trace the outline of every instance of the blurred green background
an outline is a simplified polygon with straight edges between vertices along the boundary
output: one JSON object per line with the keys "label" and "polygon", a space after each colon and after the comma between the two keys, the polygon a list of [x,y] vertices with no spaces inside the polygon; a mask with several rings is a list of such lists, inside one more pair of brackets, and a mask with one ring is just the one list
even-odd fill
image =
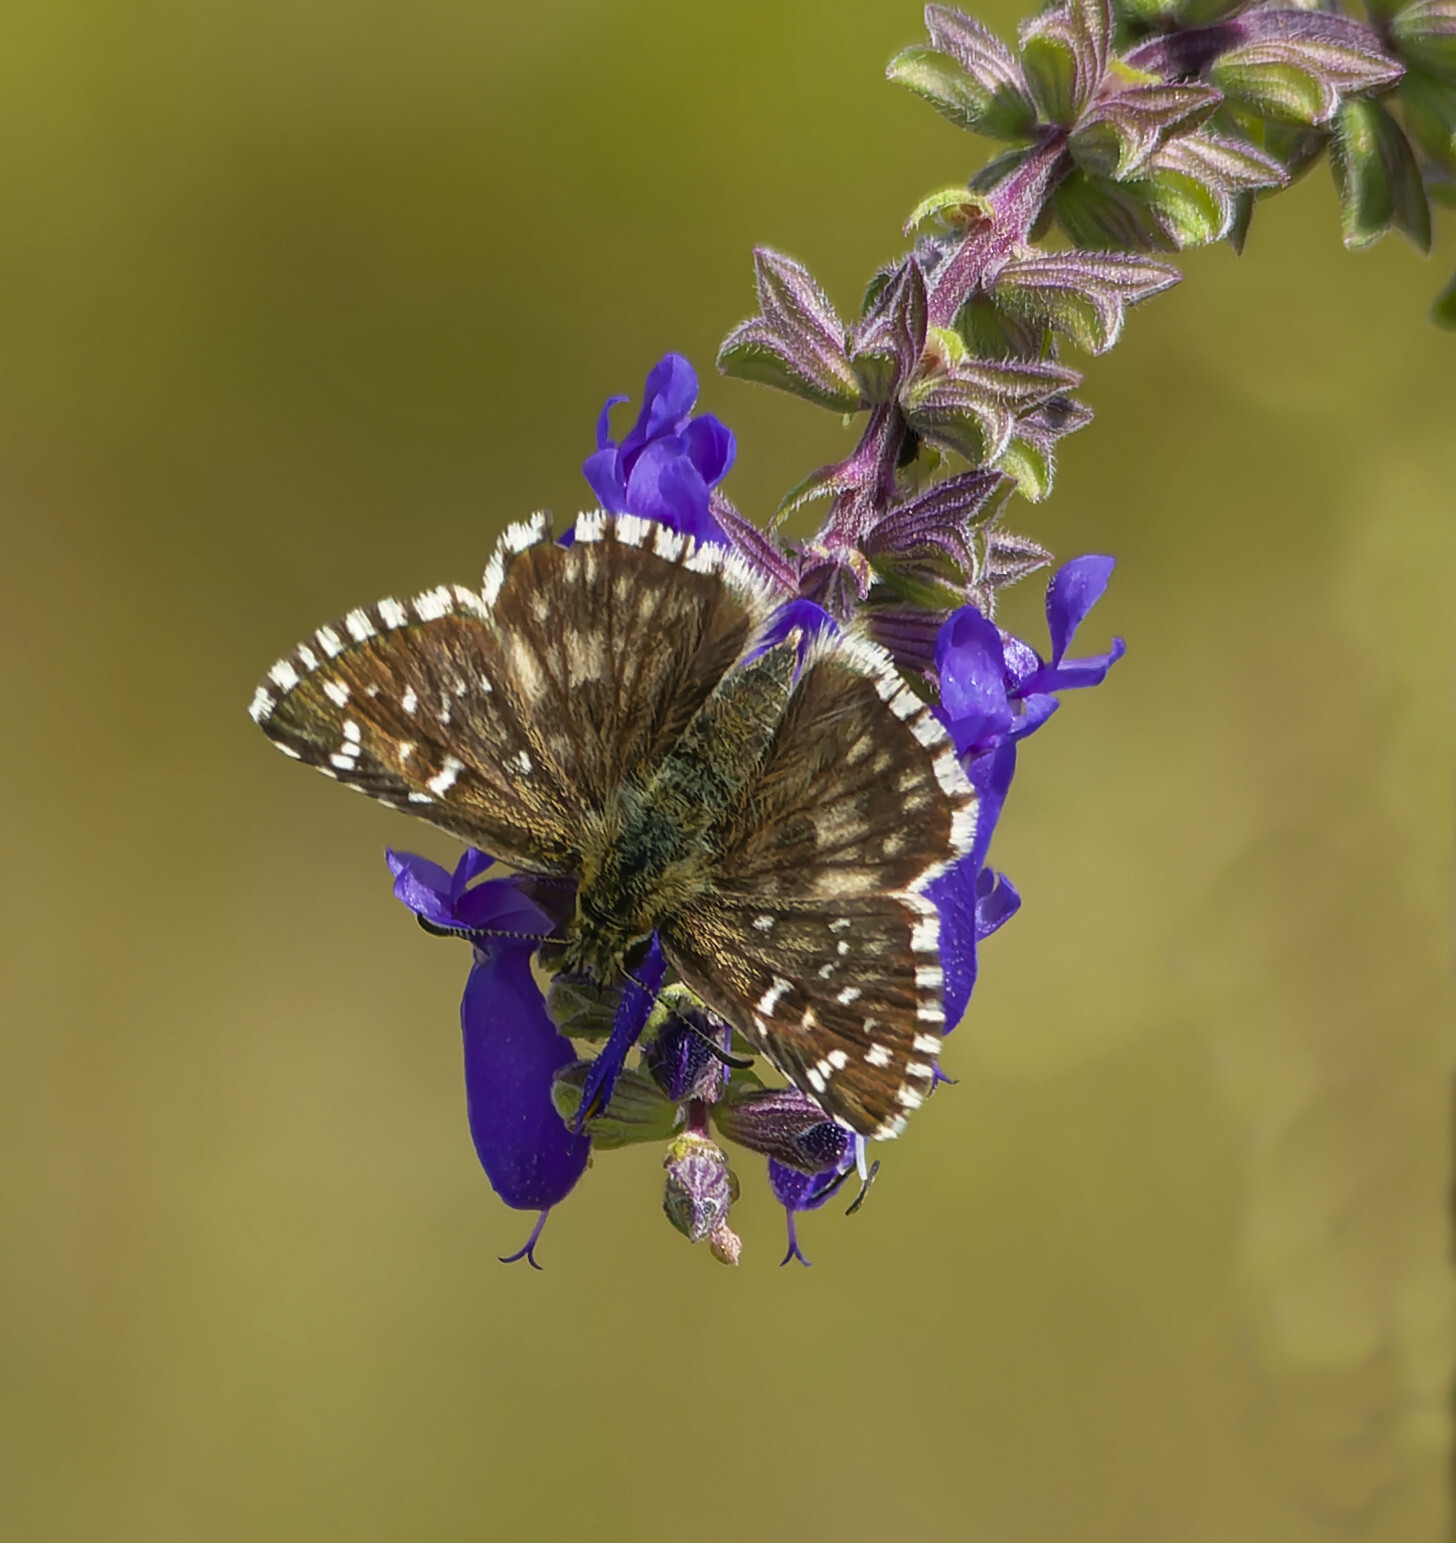
{"label": "blurred green background", "polygon": [[[385,842],[445,853],[449,843],[284,762],[244,713],[262,669],[310,628],[363,600],[477,575],[498,527],[541,504],[574,513],[598,404],[674,347],[699,363],[706,404],[740,436],[729,492],[753,515],[850,442],[832,417],[712,374],[717,340],[752,308],[750,245],[766,241],[809,263],[846,311],[920,196],[971,171],[984,149],[880,78],[886,59],[921,32],[911,0],[733,4],[330,0],[17,0],[0,19],[0,579],[7,821],[0,1099],[0,1533],[30,1540],[827,1538],[1170,1543],[1436,1538],[1444,1533],[1452,1333],[1446,1254],[1456,516],[1456,345],[1423,315],[1456,256],[1448,216],[1431,263],[1393,239],[1359,259],[1344,253],[1326,171],[1261,210],[1244,259],[1221,247],[1187,259],[1188,283],[1133,316],[1123,345],[1087,368],[1097,425],[1066,445],[1058,492],[1020,524],[1063,556],[1108,550],[1121,565],[1083,643],[1126,635],[1128,658],[1030,745],[995,853],[1027,904],[985,953],[979,994],[946,1059],[957,1079],[892,1149],[865,1211],[806,1220],[811,1270],[778,1270],[783,1228],[755,1160],[743,1163],[745,1263],[728,1272],[665,1225],[655,1151],[607,1154],[549,1225],[542,1274],[498,1265],[529,1225],[492,1197],[463,1122],[456,1014],[464,951],[423,937],[389,895]],[[1040,638],[1036,580],[1005,614]],[[1001,0],[984,17],[1009,34],[1019,11]]]}

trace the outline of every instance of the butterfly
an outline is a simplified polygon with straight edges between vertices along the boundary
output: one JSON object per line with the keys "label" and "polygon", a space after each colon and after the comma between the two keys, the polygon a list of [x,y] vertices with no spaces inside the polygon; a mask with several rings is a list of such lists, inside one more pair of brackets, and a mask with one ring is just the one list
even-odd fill
{"label": "butterfly", "polygon": [[554,542],[544,514],[505,531],[476,590],[451,585],[353,610],[276,663],[256,691],[250,714],[283,752],[391,807],[415,814],[529,875],[569,882],[575,907],[548,948],[552,969],[620,985],[654,935],[674,976],[833,1118],[866,1137],[893,1137],[932,1087],[944,1023],[938,911],[924,892],[933,879],[972,848],[977,801],[943,726],[876,645],[845,631],[773,641],[779,597],[735,552],[631,515],[581,515],[571,545]]}

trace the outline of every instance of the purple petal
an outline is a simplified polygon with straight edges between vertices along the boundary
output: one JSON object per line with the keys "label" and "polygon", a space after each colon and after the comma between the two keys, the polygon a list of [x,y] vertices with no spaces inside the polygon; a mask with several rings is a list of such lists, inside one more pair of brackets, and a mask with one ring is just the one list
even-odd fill
{"label": "purple petal", "polygon": [[467,889],[464,885],[493,864],[491,857],[471,847],[463,854],[453,874],[420,855],[386,850],[387,863],[395,876],[394,893],[407,907],[435,926],[473,932],[498,932],[520,934],[523,939],[539,940],[555,930],[551,916],[521,891],[521,878],[514,876],[486,881]]}
{"label": "purple petal", "polygon": [[439,865],[419,855],[386,849],[386,860],[394,879],[393,892],[396,898],[417,914],[441,925],[454,925],[454,908],[450,898],[452,875]]}
{"label": "purple petal", "polygon": [[816,1209],[826,1203],[841,1186],[854,1165],[852,1142],[849,1149],[851,1155],[847,1165],[827,1169],[818,1174],[810,1175],[780,1163],[775,1159],[769,1159],[769,1177],[772,1190],[778,1200],[790,1212]]}
{"label": "purple petal", "polygon": [[687,456],[709,488],[723,480],[733,463],[736,452],[736,441],[731,431],[712,414],[702,414],[692,419],[682,432],[681,436]]}
{"label": "purple petal", "polygon": [[624,469],[629,473],[637,457],[648,443],[664,435],[675,435],[683,422],[691,413],[698,396],[698,380],[690,363],[680,355],[670,352],[650,371],[646,382],[643,407],[633,428],[622,441],[621,452]]}
{"label": "purple petal", "polygon": [[1024,739],[1040,728],[1061,705],[1057,698],[1049,694],[1036,693],[1020,699],[1022,711],[1015,719],[1008,737],[1014,740]]}
{"label": "purple petal", "polygon": [[1007,676],[1010,682],[1009,693],[1012,697],[1019,697],[1023,691],[1024,683],[1044,667],[1042,659],[1030,646],[1012,634],[1003,632],[1001,636],[1006,663]]}
{"label": "purple petal", "polygon": [[977,975],[976,878],[979,869],[979,861],[973,854],[954,865],[931,883],[926,894],[936,906],[940,917],[939,958],[944,977],[942,1006],[945,1014],[945,1033],[955,1030],[963,1016],[973,991]]}
{"label": "purple petal", "polygon": [[797,628],[801,633],[800,652],[801,658],[805,647],[826,629],[832,634],[839,633],[839,625],[827,610],[813,601],[800,599],[784,603],[773,615],[758,647],[749,657],[753,659],[785,640]]}
{"label": "purple petal", "polygon": [[482,873],[494,864],[494,858],[475,847],[468,847],[459,860],[452,876],[450,886],[450,897],[453,902],[457,902],[469,884]]}
{"label": "purple petal", "polygon": [[[1126,653],[1124,639],[1115,638],[1111,649],[1106,654],[1063,661],[1059,664],[1044,667],[1024,683],[1024,689],[1033,694],[1090,687],[1101,683],[1112,666]],[[1032,699],[1029,695],[1026,699],[1029,704]]]}
{"label": "purple petal", "polygon": [[584,1084],[577,1119],[578,1129],[594,1114],[608,1105],[628,1054],[640,1036],[653,1007],[655,994],[665,973],[665,965],[658,941],[654,935],[648,954],[637,969],[635,981],[629,981],[623,989],[607,1044],[594,1061]]}
{"label": "purple petal", "polygon": [[978,878],[975,911],[975,926],[978,942],[990,936],[1015,915],[1022,903],[1018,892],[1006,877],[989,868],[984,868]]}
{"label": "purple petal", "polygon": [[1088,555],[1069,561],[1058,571],[1049,584],[1046,596],[1046,613],[1052,645],[1052,663],[1060,663],[1081,623],[1105,591],[1115,565],[1115,559],[1106,556]]}
{"label": "purple petal", "polygon": [[672,528],[698,537],[700,531],[711,529],[715,534],[709,538],[723,544],[727,540],[709,512],[709,496],[707,484],[685,453],[682,440],[674,435],[655,439],[646,446],[632,467],[627,483],[625,507],[633,514],[660,521]]}
{"label": "purple petal", "polygon": [[1012,715],[1006,692],[1006,666],[1002,638],[998,629],[973,606],[962,607],[942,625],[935,649],[941,696],[940,710],[953,736],[959,754],[991,742],[1011,729]]}
{"label": "purple petal", "polygon": [[503,935],[503,941],[513,937],[521,943],[542,941],[555,931],[555,924],[548,914],[521,891],[519,879],[514,876],[497,880],[488,880],[466,892],[454,909],[455,924],[477,933]]}
{"label": "purple petal", "polygon": [[626,395],[614,395],[607,399],[599,416],[597,428],[597,448],[599,452],[616,449],[616,444],[610,437],[610,415],[613,408],[630,400]]}
{"label": "purple petal", "polygon": [[551,1100],[552,1077],[576,1056],[570,1041],[559,1034],[548,1016],[525,949],[478,950],[461,1003],[468,1121],[474,1145],[491,1186],[507,1205],[524,1210],[547,1210],[570,1192],[586,1167],[591,1142],[567,1130]]}
{"label": "purple petal", "polygon": [[582,467],[583,474],[596,495],[601,507],[612,512],[624,512],[626,508],[626,491],[621,479],[619,467],[619,452],[608,447],[588,457]]}

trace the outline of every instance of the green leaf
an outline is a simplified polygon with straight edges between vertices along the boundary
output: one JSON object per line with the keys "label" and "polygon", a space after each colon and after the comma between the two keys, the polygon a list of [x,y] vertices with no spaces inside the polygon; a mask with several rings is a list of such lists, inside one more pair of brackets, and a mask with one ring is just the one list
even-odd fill
{"label": "green leaf", "polygon": [[1012,439],[996,464],[1003,471],[1016,481],[1016,492],[1030,503],[1040,503],[1051,493],[1055,474],[1055,460],[1053,452],[1049,448],[1039,447],[1021,439]]}
{"label": "green leaf", "polygon": [[1456,275],[1451,281],[1433,305],[1431,313],[1432,320],[1438,325],[1446,329],[1456,331]]}
{"label": "green leaf", "polygon": [[951,58],[935,49],[920,45],[906,49],[893,60],[887,70],[888,77],[923,98],[959,127],[994,138],[1013,140],[1026,138],[1035,126],[1035,111],[1030,102],[1007,81],[987,82],[977,78]]}
{"label": "green leaf", "polygon": [[976,292],[956,317],[956,328],[971,354],[984,357],[1039,357],[1047,350],[1046,317],[1002,306],[998,279],[998,290],[995,298],[983,292]]}
{"label": "green leaf", "polygon": [[1138,185],[1164,229],[1180,249],[1197,247],[1221,240],[1232,226],[1235,210],[1232,195],[1186,173],[1163,170]]}
{"label": "green leaf", "polygon": [[1273,54],[1272,45],[1255,44],[1228,52],[1216,61],[1209,72],[1209,81],[1231,99],[1247,105],[1261,116],[1279,121],[1308,124],[1322,123],[1330,116],[1339,100],[1333,90],[1307,69]]}
{"label": "green leaf", "polygon": [[1177,269],[1142,258],[1101,252],[1033,253],[1008,262],[997,275],[994,292],[996,303],[1019,317],[1047,322],[1089,353],[1101,353],[1114,344],[1121,332],[1126,305],[1160,292],[1178,281]]}
{"label": "green leaf", "polygon": [[940,362],[909,383],[900,393],[901,408],[913,428],[925,439],[951,449],[978,465],[993,461],[1006,447],[1018,412],[1023,412],[1080,383],[1080,375],[1050,361],[967,357],[961,338],[942,329],[930,329],[935,348],[928,346],[926,355]]}
{"label": "green leaf", "polygon": [[1058,187],[1051,201],[1058,221],[1073,245],[1089,250],[1139,252],[1177,250],[1176,243],[1171,239],[1141,193],[1143,183],[1122,184],[1074,170]]}
{"label": "green leaf", "polygon": [[1431,235],[1429,208],[1415,158],[1401,128],[1379,103],[1369,98],[1353,98],[1340,106],[1331,149],[1331,165],[1341,200],[1343,236],[1347,248],[1361,251],[1380,239],[1393,226],[1403,230],[1421,250],[1429,250]]}
{"label": "green leaf", "polygon": [[1456,81],[1456,0],[1416,0],[1398,13],[1391,26],[1391,34],[1405,58],[1441,77]]}
{"label": "green leaf", "polygon": [[[607,1108],[585,1122],[584,1129],[597,1149],[614,1149],[637,1143],[662,1142],[672,1135],[681,1117],[678,1109],[646,1074],[632,1067],[620,1073]],[[574,1123],[579,1110],[586,1080],[594,1062],[578,1060],[557,1071],[550,1090],[553,1104],[565,1123]]]}
{"label": "green leaf", "polygon": [[1048,32],[1027,38],[1022,51],[1021,64],[1034,100],[1047,122],[1066,125],[1074,122],[1079,108],[1076,54],[1068,41],[1057,33]]}
{"label": "green leaf", "polygon": [[1456,85],[1438,79],[1425,71],[1413,68],[1408,70],[1399,88],[1404,122],[1408,134],[1430,158],[1456,176]]}

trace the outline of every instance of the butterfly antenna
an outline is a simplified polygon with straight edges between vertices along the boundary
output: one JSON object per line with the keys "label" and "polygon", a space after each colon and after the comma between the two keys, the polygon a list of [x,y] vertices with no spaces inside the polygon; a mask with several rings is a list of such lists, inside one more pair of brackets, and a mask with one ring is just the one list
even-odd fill
{"label": "butterfly antenna", "polygon": [[753,1065],[753,1058],[735,1057],[699,1026],[686,1017],[661,996],[629,973],[624,972],[625,979],[652,998],[655,1005],[663,1007],[670,1015],[676,1018],[701,1040],[711,1053],[721,1064],[730,1069],[747,1069]]}
{"label": "butterfly antenna", "polygon": [[417,920],[422,929],[433,936],[456,938],[494,937],[536,942],[553,941],[558,935],[554,932],[545,935],[487,928],[451,927],[433,923],[417,913]]}

